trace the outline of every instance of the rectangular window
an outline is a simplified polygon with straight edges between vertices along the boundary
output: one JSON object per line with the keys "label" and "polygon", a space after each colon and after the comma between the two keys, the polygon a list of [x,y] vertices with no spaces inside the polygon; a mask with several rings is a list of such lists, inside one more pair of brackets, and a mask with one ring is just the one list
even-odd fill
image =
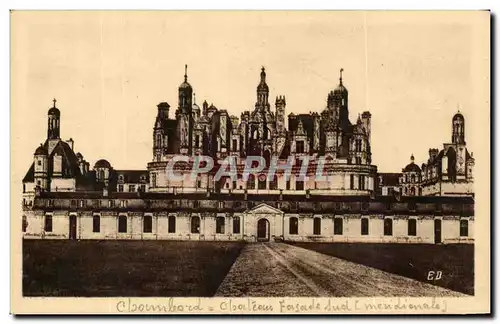
{"label": "rectangular window", "polygon": [[73,208],[76,208],[77,206],[77,201],[75,200],[71,200],[70,206]]}
{"label": "rectangular window", "polygon": [[129,185],[129,192],[135,192],[135,185]]}
{"label": "rectangular window", "polygon": [[235,139],[233,139],[232,143],[232,147],[233,151],[237,151],[237,140]]}
{"label": "rectangular window", "polygon": [[232,189],[236,189],[237,187],[237,181],[235,180],[233,181],[232,182]]}
{"label": "rectangular window", "polygon": [[98,199],[94,199],[92,204],[94,208],[100,208],[101,206],[100,202],[101,203],[102,202]]}
{"label": "rectangular window", "polygon": [[369,233],[369,219],[367,218],[362,218],[361,221],[361,235],[368,235]]}
{"label": "rectangular window", "polygon": [[224,234],[225,232],[225,218],[223,217],[217,217],[216,220],[216,233],[219,234]]}
{"label": "rectangular window", "polygon": [[84,208],[86,205],[86,201],[84,200],[80,200],[79,202],[79,206],[80,208]]}
{"label": "rectangular window", "polygon": [[144,216],[143,219],[143,232],[146,233],[152,233],[152,216]]}
{"label": "rectangular window", "polygon": [[114,206],[114,200],[109,200],[108,202],[108,206],[109,208],[113,208]]}
{"label": "rectangular window", "polygon": [[417,223],[416,219],[409,219],[408,222],[408,236],[416,236],[417,228],[416,230],[417,224]]}
{"label": "rectangular window", "polygon": [[118,192],[123,192],[124,190],[124,186],[121,184],[119,184],[118,187]]}
{"label": "rectangular window", "polygon": [[240,234],[240,217],[234,217],[233,220],[233,234]]}
{"label": "rectangular window", "polygon": [[118,219],[118,232],[121,233],[127,233],[127,217],[125,216],[119,216]]}
{"label": "rectangular window", "polygon": [[320,235],[321,233],[321,218],[317,217],[315,217],[313,223],[313,234],[316,235]]}
{"label": "rectangular window", "polygon": [[296,188],[294,189],[299,190],[304,190],[304,181],[298,180],[296,180],[296,184],[295,186]]}
{"label": "rectangular window", "polygon": [[120,203],[120,207],[125,208],[127,207],[127,200],[121,200]]}
{"label": "rectangular window", "polygon": [[168,233],[175,233],[176,231],[176,217],[174,216],[169,216],[168,219]]}
{"label": "rectangular window", "polygon": [[197,188],[201,188],[201,180],[197,180],[196,184],[197,182]]}
{"label": "rectangular window", "polygon": [[93,233],[99,233],[100,231],[100,216],[98,215],[94,215],[93,218]]}
{"label": "rectangular window", "polygon": [[289,178],[286,182],[286,190],[290,190],[291,182]]}
{"label": "rectangular window", "polygon": [[343,219],[341,218],[335,218],[334,221],[334,235],[342,235],[343,233]]}
{"label": "rectangular window", "polygon": [[296,144],[296,153],[304,153],[304,141],[297,141]]}
{"label": "rectangular window", "polygon": [[265,190],[267,185],[266,180],[267,180],[265,176],[259,176],[258,181],[258,189]]}
{"label": "rectangular window", "polygon": [[45,232],[52,232],[53,228],[52,217],[51,215],[46,215],[45,217],[45,221],[44,228]]}
{"label": "rectangular window", "polygon": [[140,187],[140,191],[142,192],[146,192],[146,186],[143,184],[141,184]]}
{"label": "rectangular window", "polygon": [[200,139],[199,135],[196,135],[195,138],[195,148],[199,148],[200,144]]}
{"label": "rectangular window", "polygon": [[350,189],[354,189],[354,175],[350,175]]}
{"label": "rectangular window", "polygon": [[460,220],[460,236],[463,237],[468,237],[468,230],[469,224],[468,220]]}

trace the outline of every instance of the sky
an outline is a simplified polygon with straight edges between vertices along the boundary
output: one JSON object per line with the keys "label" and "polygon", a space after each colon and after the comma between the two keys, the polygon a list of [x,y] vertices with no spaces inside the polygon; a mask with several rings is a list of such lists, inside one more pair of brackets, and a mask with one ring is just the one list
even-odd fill
{"label": "sky", "polygon": [[372,113],[372,161],[380,172],[400,172],[413,154],[418,165],[427,161],[429,148],[440,148],[451,140],[451,119],[458,109],[465,115],[467,148],[472,152],[481,145],[477,132],[484,121],[484,109],[489,98],[483,96],[485,72],[483,66],[490,58],[477,49],[483,30],[478,26],[479,14],[458,13],[338,12],[161,12],[61,12],[14,12],[11,16],[12,31],[11,44],[11,122],[14,160],[25,171],[32,162],[34,149],[47,137],[47,113],[54,97],[61,112],[61,138],[75,140],[75,148],[92,166],[98,159],[105,158],[117,169],[144,169],[152,159],[153,126],[159,102],[169,102],[171,119],[177,106],[177,88],[183,80],[184,64],[188,64],[188,80],[193,87],[198,105],[204,100],[239,117],[242,111],[253,110],[261,66],[266,68],[272,108],[277,95],[286,95],[286,114],[320,112],[325,108],[327,94],[338,85],[339,69],[344,68],[343,81],[349,92],[349,116],[353,123],[364,110]]}

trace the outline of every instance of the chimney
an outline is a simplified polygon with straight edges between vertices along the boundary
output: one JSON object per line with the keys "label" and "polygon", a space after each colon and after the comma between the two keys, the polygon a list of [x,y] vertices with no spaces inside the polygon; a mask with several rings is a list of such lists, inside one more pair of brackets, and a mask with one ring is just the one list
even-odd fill
{"label": "chimney", "polygon": [[236,116],[233,115],[230,117],[233,128],[234,129],[238,128],[239,124],[239,118]]}
{"label": "chimney", "polygon": [[66,141],[69,146],[70,146],[71,150],[74,150],[74,142],[72,138],[70,138],[70,139]]}

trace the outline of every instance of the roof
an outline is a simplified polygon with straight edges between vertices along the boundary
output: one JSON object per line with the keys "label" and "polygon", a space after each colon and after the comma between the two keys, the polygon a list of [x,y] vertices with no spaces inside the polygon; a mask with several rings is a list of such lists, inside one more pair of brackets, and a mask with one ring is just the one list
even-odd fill
{"label": "roof", "polygon": [[50,108],[48,111],[48,115],[54,115],[58,117],[60,116],[60,112],[58,108],[54,107]]}
{"label": "roof", "polygon": [[48,155],[48,152],[46,148],[41,144],[35,151],[34,155]]}
{"label": "roof", "polygon": [[101,159],[99,160],[95,163],[94,168],[111,168],[111,164],[106,160],[105,159]]}
{"label": "roof", "polygon": [[412,162],[406,166],[403,170],[403,172],[421,172],[421,168],[413,162]]}
{"label": "roof", "polygon": [[192,89],[191,85],[186,81],[184,81],[179,87],[179,89]]}
{"label": "roof", "polygon": [[[118,180],[120,180],[120,176],[123,176],[123,182],[126,183],[135,183],[148,182],[149,180],[149,174],[147,170],[116,170],[116,173],[118,177]],[[143,180],[140,179],[142,178]]]}

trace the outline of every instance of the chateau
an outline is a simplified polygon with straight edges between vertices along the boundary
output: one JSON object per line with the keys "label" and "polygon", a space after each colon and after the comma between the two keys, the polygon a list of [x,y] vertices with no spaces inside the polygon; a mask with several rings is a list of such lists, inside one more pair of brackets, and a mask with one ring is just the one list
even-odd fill
{"label": "chateau", "polygon": [[[412,154],[411,162],[398,173],[378,173],[371,157],[371,113],[365,110],[354,123],[349,119],[348,92],[342,78],[342,68],[338,86],[327,94],[326,106],[319,112],[286,115],[286,97],[278,94],[272,107],[265,68],[261,69],[254,108],[237,117],[204,101],[200,106],[196,103],[193,88],[188,81],[186,65],[184,79],[178,89],[178,104],[173,115],[167,102],[159,102],[153,128],[152,157],[145,170],[120,170],[104,159],[97,161],[92,169],[81,153],[75,153],[73,140],[63,141],[60,137],[61,114],[55,102],[48,112],[47,140],[34,151],[33,163],[23,179],[23,214],[22,229],[24,238],[51,239],[120,239],[207,240],[360,242],[421,243],[473,243],[474,206],[473,175],[474,159],[467,149],[465,139],[465,119],[460,112],[453,116],[451,142],[445,144],[442,150],[430,149],[428,160],[418,167]],[[219,179],[215,175],[221,161],[228,158],[235,162],[234,172]],[[199,157],[210,157],[216,165],[190,177],[194,168],[208,165],[197,165]],[[261,157],[265,164],[259,169],[255,164],[247,165],[249,157]],[[173,171],[182,177],[171,177],[168,166],[173,166]],[[322,172],[323,180],[318,182],[318,169]],[[276,172],[270,172],[272,164],[278,167]],[[246,176],[244,170],[256,171]]]}

